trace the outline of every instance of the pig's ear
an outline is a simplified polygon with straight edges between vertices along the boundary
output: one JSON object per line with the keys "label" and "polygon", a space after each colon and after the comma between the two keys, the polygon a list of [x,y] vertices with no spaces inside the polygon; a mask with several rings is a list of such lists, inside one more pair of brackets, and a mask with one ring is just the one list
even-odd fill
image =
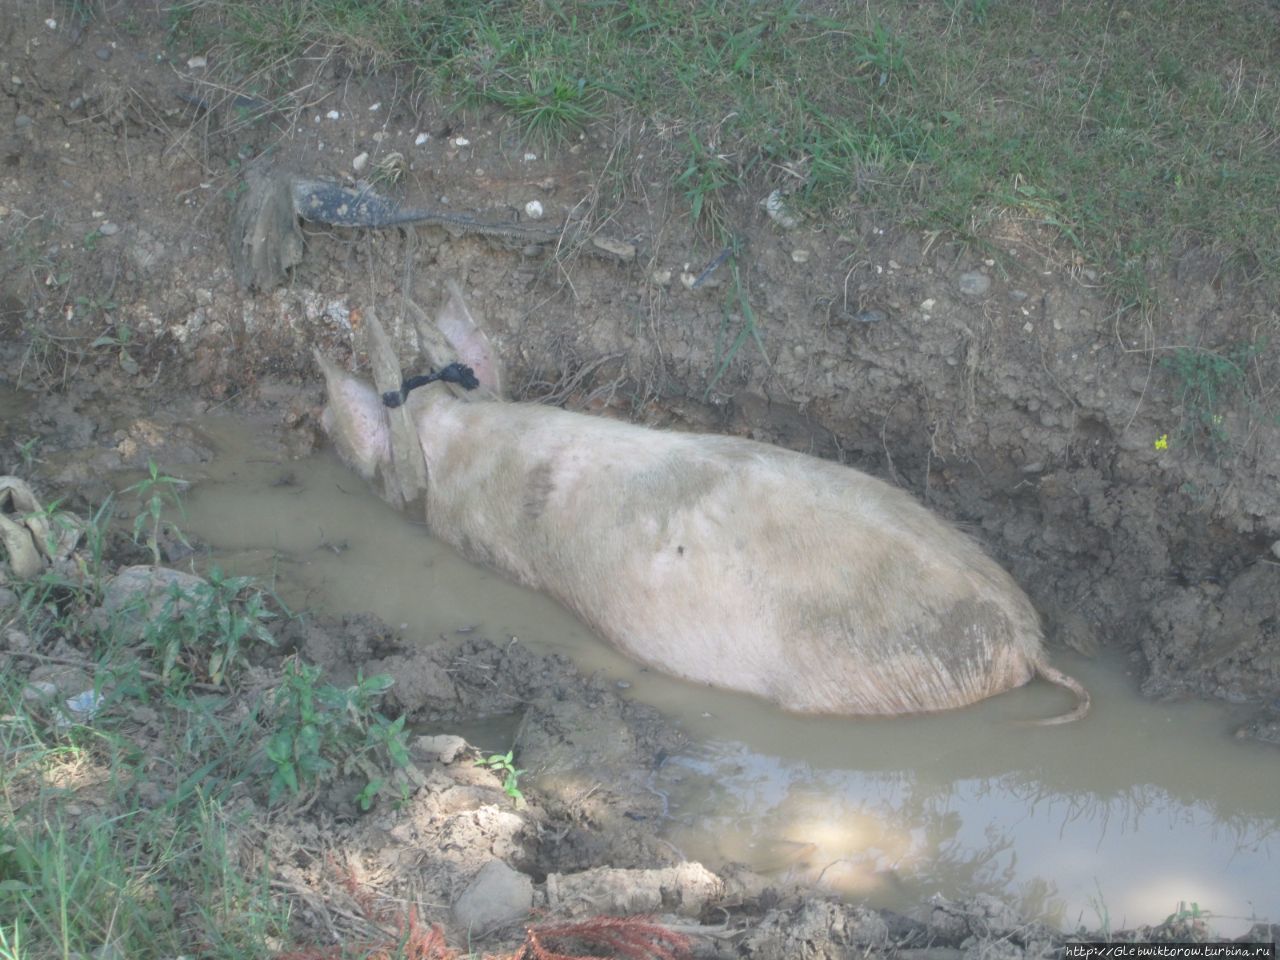
{"label": "pig's ear", "polygon": [[466,303],[460,288],[454,280],[448,280],[448,298],[436,316],[436,327],[444,335],[460,362],[470,367],[480,382],[480,387],[488,392],[495,398],[503,398],[501,366],[491,342],[473,316]]}
{"label": "pig's ear", "polygon": [[313,353],[325,376],[328,404],[322,417],[322,426],[342,458],[366,480],[372,480],[379,467],[389,463],[391,457],[389,428],[386,408],[374,388],[334,365],[317,350]]}

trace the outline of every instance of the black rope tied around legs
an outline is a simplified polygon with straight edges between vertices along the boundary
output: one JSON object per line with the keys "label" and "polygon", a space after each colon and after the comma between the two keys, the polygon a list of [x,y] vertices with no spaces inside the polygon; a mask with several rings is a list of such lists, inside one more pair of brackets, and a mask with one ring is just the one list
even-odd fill
{"label": "black rope tied around legs", "polygon": [[411,390],[437,380],[444,382],[455,383],[467,390],[474,390],[480,385],[471,367],[455,362],[432,374],[414,376],[403,380],[399,391],[392,391],[382,394],[382,401],[387,408],[395,408],[401,406],[406,400]]}

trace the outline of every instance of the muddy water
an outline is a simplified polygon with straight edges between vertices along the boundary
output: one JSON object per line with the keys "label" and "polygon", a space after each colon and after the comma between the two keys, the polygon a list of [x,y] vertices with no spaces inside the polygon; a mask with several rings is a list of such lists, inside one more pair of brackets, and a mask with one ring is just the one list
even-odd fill
{"label": "muddy water", "polygon": [[747,697],[694,687],[643,671],[606,648],[557,604],[467,563],[409,519],[385,506],[329,454],[291,463],[263,450],[246,429],[224,422],[208,426],[221,454],[186,500],[185,529],[213,545],[226,569],[273,578],[281,595],[294,606],[338,612],[368,610],[426,642],[468,626],[495,640],[516,637],[535,648],[568,654],[583,668],[630,683],[628,694],[659,707],[690,733],[693,748],[668,760],[651,784],[668,802],[667,839],[689,858],[715,865],[738,860],[783,879],[803,879],[879,906],[909,911],[936,891],[953,897],[984,890],[1011,898],[1028,913],[1069,929],[1158,922],[1185,902],[1213,911],[1221,934],[1243,933],[1253,918],[1280,918],[1280,768],[1271,749],[1230,739],[1234,718],[1221,704],[1152,704],[1139,699],[1130,663],[1057,656],[1055,661],[1090,687],[1096,707],[1085,723],[1038,729],[1014,721],[1059,713],[1071,704],[1063,692],[1040,682],[967,710],[934,717],[860,721],[792,717]]}

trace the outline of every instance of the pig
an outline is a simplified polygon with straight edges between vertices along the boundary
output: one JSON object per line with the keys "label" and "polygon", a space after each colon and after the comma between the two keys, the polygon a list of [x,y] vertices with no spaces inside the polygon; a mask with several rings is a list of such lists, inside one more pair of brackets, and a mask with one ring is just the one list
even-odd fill
{"label": "pig", "polygon": [[379,390],[316,354],[329,399],[321,421],[341,457],[394,503],[422,509],[432,532],[470,558],[554,597],[617,649],[646,666],[690,681],[753,694],[795,713],[875,716],[917,714],[962,707],[1025,684],[1037,675],[1073,692],[1075,709],[1038,723],[1069,723],[1086,715],[1091,699],[1080,683],[1049,665],[1037,610],[1011,577],[974,542],[902,490],[850,467],[743,438],[664,431],[536,404],[503,401],[497,357],[455,284],[433,327],[417,317],[429,360],[438,366],[455,359],[472,367],[482,386],[473,396],[440,382],[418,390],[393,409],[383,402],[399,403],[399,366],[374,314],[364,317]]}

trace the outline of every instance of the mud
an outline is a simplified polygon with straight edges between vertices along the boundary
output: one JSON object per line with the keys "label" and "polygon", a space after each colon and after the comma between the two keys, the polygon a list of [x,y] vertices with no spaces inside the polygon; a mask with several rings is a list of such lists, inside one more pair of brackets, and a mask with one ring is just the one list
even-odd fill
{"label": "mud", "polygon": [[[1149,269],[1164,308],[1152,317],[1116,309],[1089,271],[1034,225],[1008,220],[986,248],[871,220],[855,207],[784,231],[757,204],[777,185],[763,182],[729,214],[748,241],[740,267],[762,340],[731,349],[745,321],[722,268],[695,290],[687,286],[720,252],[689,228],[678,200],[665,188],[616,192],[603,172],[614,153],[661,157],[665,141],[648,129],[594,131],[570,147],[528,153],[504,117],[400,98],[392,78],[324,75],[312,90],[339,119],[305,108],[234,124],[223,106],[193,108],[183,53],[165,50],[159,14],[139,6],[140,33],[69,18],[53,30],[36,4],[7,4],[0,17],[0,469],[84,514],[140,476],[150,460],[193,465],[209,461],[214,445],[193,423],[211,411],[269,418],[287,427],[281,448],[296,456],[313,450],[319,386],[310,347],[350,360],[362,309],[375,305],[408,345],[400,298],[434,305],[453,276],[493,329],[519,395],[658,425],[741,434],[843,460],[902,486],[979,537],[1026,589],[1046,618],[1050,642],[1088,653],[1106,647],[1137,658],[1149,697],[1214,697],[1245,705],[1239,735],[1274,744],[1280,665],[1273,604],[1280,519],[1280,429],[1270,407],[1276,348],[1263,344],[1212,409],[1162,361],[1182,351],[1230,351],[1276,325],[1277,308],[1231,277],[1210,250],[1186,249]],[[390,893],[446,906],[488,859],[501,858],[533,878],[597,866],[663,868],[677,859],[652,830],[655,797],[642,786],[673,734],[656,716],[557,660],[477,638],[436,650],[407,650],[391,629],[354,615],[345,621],[313,621],[289,642],[337,672],[374,663],[405,678],[395,702],[438,730],[522,707],[524,741],[550,765],[594,768],[599,787],[566,781],[519,813],[484,771],[424,759],[425,779],[406,812],[343,820],[328,815],[250,820],[244,849],[271,848],[313,929],[332,934],[338,921],[325,904],[344,889],[325,864],[333,849],[361,851],[349,867]],[[360,151],[401,151],[412,163],[399,192],[407,203],[507,219],[535,198],[553,215],[631,243],[634,260],[528,252],[438,227],[374,233],[310,227],[290,284],[261,297],[241,292],[231,271],[226,231],[241,166],[262,156],[317,177],[343,177]],[[733,911],[760,918],[758,941],[708,939],[713,956],[834,956],[865,947],[962,949],[974,931],[930,916],[886,931],[845,906],[786,901],[752,880]],[[799,910],[817,933],[806,955],[786,939]],[[1042,949],[1035,930],[1001,939],[1029,957]],[[146,552],[117,537],[114,563],[146,563]],[[437,135],[415,148],[417,131],[450,129],[470,142]],[[180,563],[186,547],[166,541],[168,561]],[[263,802],[251,790],[241,799],[246,815]]]}

